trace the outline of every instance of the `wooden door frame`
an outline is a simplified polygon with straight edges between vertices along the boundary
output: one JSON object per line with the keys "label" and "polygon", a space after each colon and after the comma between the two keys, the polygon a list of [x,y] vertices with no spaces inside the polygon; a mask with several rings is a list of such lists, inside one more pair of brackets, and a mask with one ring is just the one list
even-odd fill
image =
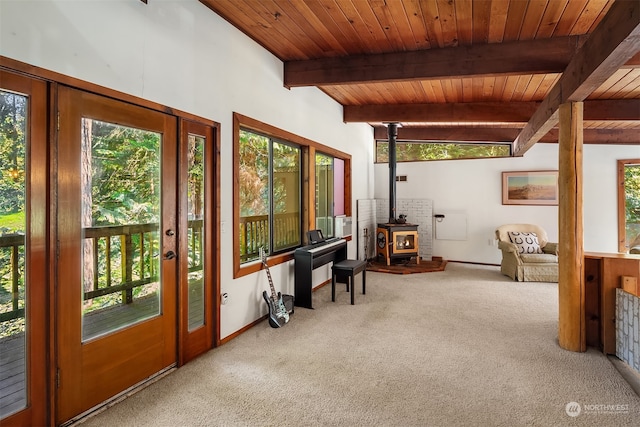
{"label": "wooden door frame", "polygon": [[27,408],[2,419],[2,425],[43,425],[49,417],[50,377],[47,373],[51,359],[48,324],[49,312],[49,284],[48,280],[50,267],[48,244],[49,218],[48,212],[49,200],[48,192],[49,154],[47,147],[47,138],[50,131],[47,116],[49,89],[47,82],[6,70],[0,69],[0,78],[3,88],[29,96],[28,110],[26,152],[28,171],[25,180],[26,193],[25,197],[27,214],[26,221],[27,229],[25,247],[26,262],[25,271],[28,278],[26,298],[27,303],[25,317],[28,322],[26,364]]}
{"label": "wooden door frame", "polygon": [[[188,264],[186,255],[179,258],[179,302],[178,337],[179,341],[178,356],[180,366],[219,344],[220,304],[220,271],[219,267],[220,239],[219,227],[220,205],[219,186],[220,170],[219,163],[220,149],[219,126],[210,126],[181,118],[179,125],[180,129],[179,156],[179,215],[178,222],[184,232],[188,217],[188,191],[185,176],[188,172],[187,142],[189,133],[202,136],[206,139],[205,156],[205,224],[204,261],[205,281],[203,298],[205,311],[204,326],[189,332],[188,307]],[[179,253],[186,254],[188,246],[186,231],[179,235]]]}

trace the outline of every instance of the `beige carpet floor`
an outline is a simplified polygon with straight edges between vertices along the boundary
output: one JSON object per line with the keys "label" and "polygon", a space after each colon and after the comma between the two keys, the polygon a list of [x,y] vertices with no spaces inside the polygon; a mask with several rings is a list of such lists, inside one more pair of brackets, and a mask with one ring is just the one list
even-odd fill
{"label": "beige carpet floor", "polygon": [[443,272],[408,275],[367,273],[367,295],[362,295],[358,277],[356,305],[351,307],[348,294],[341,287],[333,304],[328,285],[313,294],[315,310],[297,308],[288,325],[272,330],[265,321],[228,343],[204,355],[134,395],[84,422],[84,426],[572,426],[640,426],[640,399],[604,355],[593,349],[581,354],[562,350],[557,343],[557,283],[516,283],[501,275],[498,268],[449,263]]}

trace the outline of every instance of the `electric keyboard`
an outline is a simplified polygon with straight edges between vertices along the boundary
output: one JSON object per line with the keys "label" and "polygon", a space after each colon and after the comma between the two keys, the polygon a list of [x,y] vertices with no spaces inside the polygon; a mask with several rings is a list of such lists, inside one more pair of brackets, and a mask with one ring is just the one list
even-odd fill
{"label": "electric keyboard", "polygon": [[335,246],[339,246],[343,244],[342,242],[347,243],[343,239],[337,238],[331,238],[322,242],[311,245],[305,246],[297,249],[297,250],[304,249],[308,250],[308,252],[315,253],[326,251]]}
{"label": "electric keyboard", "polygon": [[313,279],[312,275],[313,270],[330,262],[338,262],[347,259],[347,244],[346,240],[339,238],[331,238],[322,242],[297,248],[294,252],[295,270],[295,296],[294,301],[295,305],[307,308],[312,308],[312,295]]}

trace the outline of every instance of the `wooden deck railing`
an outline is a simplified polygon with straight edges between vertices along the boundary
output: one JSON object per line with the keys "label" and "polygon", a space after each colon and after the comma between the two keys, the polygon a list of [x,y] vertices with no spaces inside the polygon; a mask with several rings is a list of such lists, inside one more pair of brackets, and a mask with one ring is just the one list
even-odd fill
{"label": "wooden deck railing", "polygon": [[24,317],[24,296],[20,296],[20,277],[24,275],[21,259],[23,259],[23,252],[25,241],[25,236],[21,234],[0,235],[0,250],[6,258],[8,250],[9,266],[9,274],[3,277],[7,277],[11,285],[11,310],[0,313],[0,322],[17,318]]}
{"label": "wooden deck railing", "polygon": [[148,224],[135,224],[122,226],[92,227],[84,228],[85,242],[92,246],[91,254],[93,275],[92,280],[85,277],[84,292],[84,299],[86,300],[122,291],[122,303],[131,303],[133,299],[133,288],[159,281],[159,273],[156,261],[160,256],[158,229],[158,223]]}
{"label": "wooden deck railing", "polygon": [[[119,226],[95,227],[84,228],[85,240],[92,249],[84,254],[90,257],[93,273],[92,278],[85,278],[84,300],[90,299],[122,291],[122,302],[125,304],[133,302],[133,289],[159,280],[158,263],[153,261],[161,257],[160,242],[157,223]],[[0,314],[0,322],[24,317],[24,252],[25,236],[21,234],[0,235],[0,251],[9,251],[2,254],[10,260],[8,274],[4,273],[0,280],[9,280],[11,289],[11,309]],[[269,239],[269,226],[268,215],[240,218],[241,261],[258,259],[260,247],[268,247]],[[298,213],[275,215],[274,246],[276,250],[294,247],[300,244],[300,221]],[[203,220],[189,220],[188,225],[188,247],[187,251],[189,272],[202,270]]]}
{"label": "wooden deck railing", "polygon": [[[161,256],[157,223],[123,225],[122,226],[90,227],[84,229],[85,240],[91,247],[90,253],[93,275],[85,285],[84,300],[90,299],[122,291],[122,302],[126,304],[133,302],[133,289],[159,280],[158,262],[153,262]],[[21,234],[0,235],[0,251],[9,251],[10,264],[8,277],[11,283],[11,310],[0,313],[0,322],[13,319],[24,317],[24,248],[25,236]],[[188,247],[187,251],[189,272],[197,271],[203,268],[202,250],[203,246],[203,220],[189,220],[188,225]]]}
{"label": "wooden deck railing", "polygon": [[[259,251],[261,247],[269,248],[269,219],[268,215],[241,217],[239,226],[240,240],[240,250],[241,262],[243,262],[259,258]],[[296,246],[300,244],[300,219],[299,214],[294,212],[285,214],[276,214],[274,218],[274,248],[277,250]]]}

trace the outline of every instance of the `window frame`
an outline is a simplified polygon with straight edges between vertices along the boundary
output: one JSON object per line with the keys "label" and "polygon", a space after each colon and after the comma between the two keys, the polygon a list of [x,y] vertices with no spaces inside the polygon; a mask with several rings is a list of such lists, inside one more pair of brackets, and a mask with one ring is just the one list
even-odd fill
{"label": "window frame", "polygon": [[625,159],[621,160],[617,160],[617,194],[618,204],[617,208],[618,216],[618,251],[621,253],[628,253],[630,248],[627,247],[626,234],[626,204],[625,181],[625,167],[628,165],[640,165],[640,159]]}
{"label": "window frame", "polygon": [[[351,193],[351,155],[311,140],[235,112],[233,116],[233,264],[233,279],[248,275],[259,271],[262,267],[260,260],[249,262],[241,263],[239,227],[240,223],[239,170],[240,136],[240,130],[253,132],[271,138],[280,143],[288,143],[300,147],[301,155],[301,230],[302,246],[306,244],[306,231],[315,228],[315,155],[317,151],[344,161],[344,196],[345,214],[350,217],[352,210]],[[272,266],[293,260],[294,247],[268,257],[268,264]]]}

